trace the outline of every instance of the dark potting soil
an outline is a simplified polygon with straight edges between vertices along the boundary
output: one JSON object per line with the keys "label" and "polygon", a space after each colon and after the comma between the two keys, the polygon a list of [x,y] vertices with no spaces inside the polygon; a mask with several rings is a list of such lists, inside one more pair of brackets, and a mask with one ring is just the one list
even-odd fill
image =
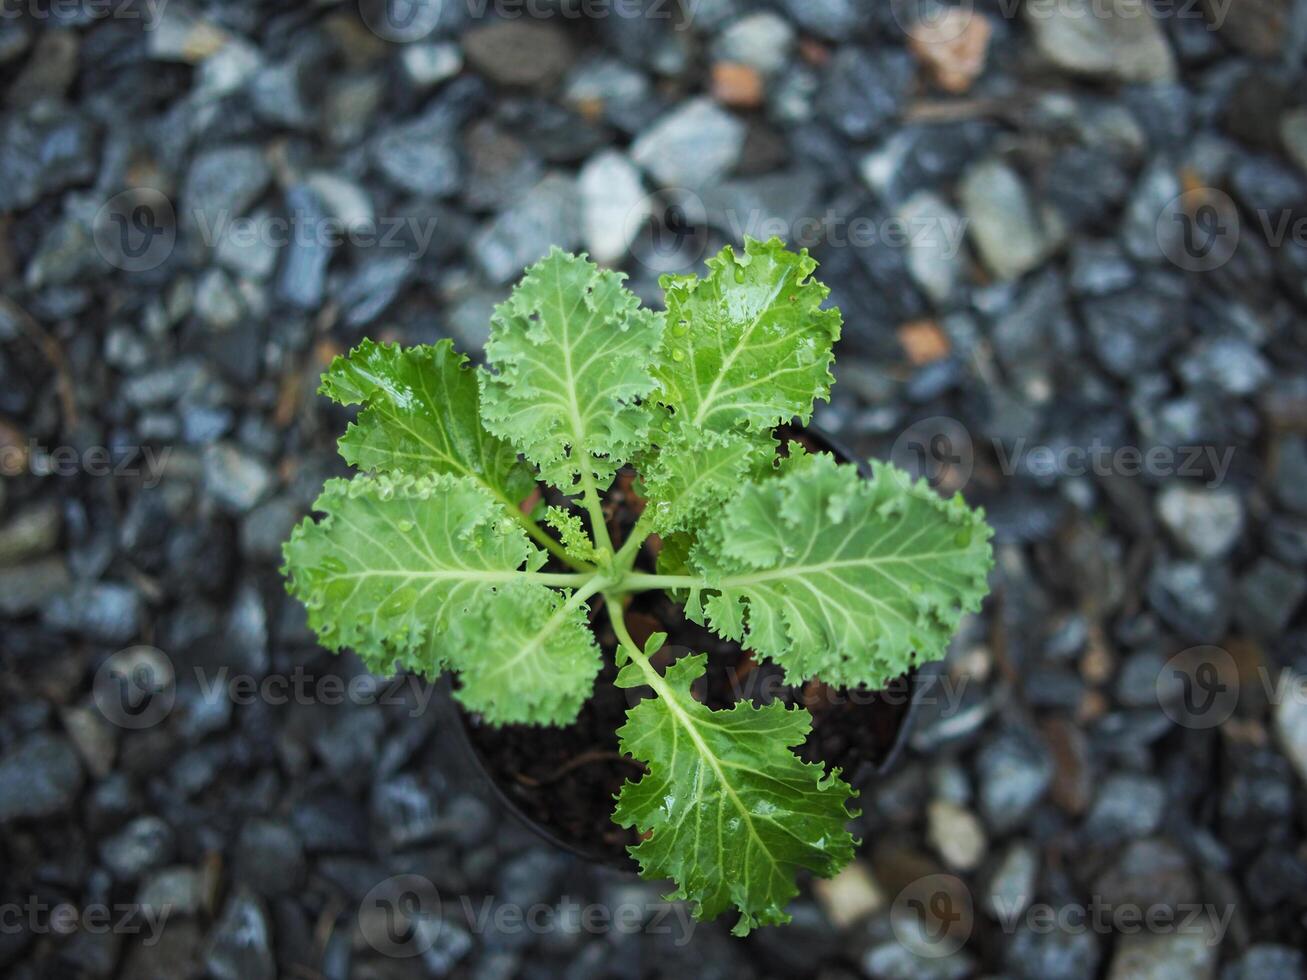
{"label": "dark potting soil", "polygon": [[[625,848],[638,842],[636,831],[619,827],[611,819],[615,798],[625,781],[639,779],[644,765],[620,753],[616,731],[624,723],[627,708],[651,692],[646,688],[627,691],[614,686],[613,652],[618,645],[600,597],[591,602],[591,619],[604,654],[604,667],[576,722],[566,728],[486,725],[476,715],[462,714],[469,740],[492,781],[513,808],[564,847],[596,860],[635,869]],[[838,768],[855,785],[888,757],[909,708],[910,678],[900,678],[881,691],[832,689],[814,679],[801,688],[785,685],[778,666],[757,662],[737,645],[686,619],[681,606],[659,591],[636,594],[623,613],[634,640],[642,646],[649,633],[666,632],[669,640],[654,660],[660,670],[684,653],[708,653],[708,670],[695,689],[696,697],[714,709],[727,708],[743,698],[759,704],[774,700],[806,707],[813,713],[813,730],[799,751],[804,760]],[[637,519],[643,504],[631,490],[629,474],[621,474],[605,501],[609,526],[619,543]],[[644,547],[636,566],[653,572],[658,542],[654,537]],[[829,449],[806,433],[796,434],[783,427],[778,434],[787,439],[800,439],[812,449]]]}

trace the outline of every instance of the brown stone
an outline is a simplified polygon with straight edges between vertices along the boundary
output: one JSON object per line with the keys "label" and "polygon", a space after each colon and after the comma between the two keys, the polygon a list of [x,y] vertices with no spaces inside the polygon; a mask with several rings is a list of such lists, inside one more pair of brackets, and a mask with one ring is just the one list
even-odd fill
{"label": "brown stone", "polygon": [[947,92],[962,93],[967,91],[984,70],[989,42],[992,34],[992,25],[986,16],[969,8],[952,7],[936,20],[915,24],[909,33],[909,47],[927,69],[936,85]]}
{"label": "brown stone", "polygon": [[755,108],[762,104],[765,90],[763,80],[759,71],[751,66],[734,62],[717,62],[712,65],[712,94],[715,100],[723,105],[736,108]]}
{"label": "brown stone", "polygon": [[947,356],[951,348],[951,341],[934,320],[917,320],[900,325],[897,332],[898,338],[911,364],[918,367],[932,363]]}

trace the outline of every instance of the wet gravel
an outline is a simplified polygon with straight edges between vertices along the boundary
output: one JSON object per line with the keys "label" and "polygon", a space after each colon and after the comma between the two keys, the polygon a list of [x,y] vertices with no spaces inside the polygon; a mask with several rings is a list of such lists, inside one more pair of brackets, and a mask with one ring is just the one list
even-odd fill
{"label": "wet gravel", "polygon": [[[657,2],[233,3],[9,3],[0,27],[0,967],[12,978],[746,977],[1281,978],[1303,975],[1307,933],[1307,54],[1307,4],[1286,0],[1137,5],[1129,0]],[[323,365],[362,337],[481,346],[489,313],[522,268],[554,243],[625,268],[640,295],[746,233],[810,246],[845,318],[834,396],[816,421],[860,455],[890,458],[985,506],[997,531],[993,596],[960,634],[898,770],[863,794],[859,861],[835,882],[805,883],[791,926],[732,941],[721,922],[690,929],[659,888],[552,852],[504,812],[467,767],[438,690],[410,678],[387,684],[320,650],[278,578],[279,546],[327,476],[345,472],[331,445],[349,417],[313,394]],[[1112,914],[1131,908],[1189,923],[1140,929]],[[442,898],[403,887],[404,874],[424,878]],[[393,908],[420,912],[396,935]]]}

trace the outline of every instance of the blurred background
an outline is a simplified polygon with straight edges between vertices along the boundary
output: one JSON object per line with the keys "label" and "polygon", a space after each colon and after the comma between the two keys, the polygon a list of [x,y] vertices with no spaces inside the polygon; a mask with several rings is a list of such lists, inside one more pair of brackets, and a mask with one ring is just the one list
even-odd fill
{"label": "blurred background", "polygon": [[[157,0],[0,0],[0,969],[9,978],[791,977],[1285,978],[1303,975],[1307,929],[1307,136],[1307,3],[1290,0],[770,0],[379,0],[284,3]],[[349,416],[313,393],[327,360],[364,337],[481,348],[493,303],[553,243],[623,269],[651,303],[661,272],[687,271],[744,234],[810,247],[845,319],[833,396],[816,421],[861,456],[889,458],[986,507],[997,532],[993,597],[962,631],[898,769],[863,792],[859,860],[835,881],[804,883],[791,925],[732,940],[724,923],[694,925],[660,888],[552,850],[503,811],[469,767],[434,688],[409,677],[386,685],[319,649],[278,578],[279,546],[327,477],[345,471],[332,446]]]}

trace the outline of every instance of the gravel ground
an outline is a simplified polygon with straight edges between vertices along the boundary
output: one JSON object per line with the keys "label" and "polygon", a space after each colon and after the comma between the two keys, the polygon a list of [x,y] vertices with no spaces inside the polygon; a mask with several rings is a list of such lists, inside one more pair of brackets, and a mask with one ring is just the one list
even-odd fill
{"label": "gravel ground", "polygon": [[[892,0],[664,0],[231,3],[151,0],[5,0],[0,25],[0,798],[0,970],[24,978],[756,977],[1283,978],[1303,975],[1307,931],[1307,187],[1307,2],[1264,0],[1133,0]],[[834,882],[805,883],[792,924],[733,941],[720,923],[692,926],[658,888],[551,852],[499,808],[465,765],[436,692],[411,678],[386,686],[319,650],[277,576],[279,546],[326,476],[344,472],[332,443],[348,417],[313,394],[323,364],[364,336],[480,348],[491,306],[550,243],[626,269],[638,293],[746,233],[811,246],[846,320],[835,395],[817,421],[860,454],[890,457],[986,506],[997,531],[993,597],[960,634],[900,769],[862,794],[860,859]],[[404,893],[411,922],[398,936],[387,913]]]}

